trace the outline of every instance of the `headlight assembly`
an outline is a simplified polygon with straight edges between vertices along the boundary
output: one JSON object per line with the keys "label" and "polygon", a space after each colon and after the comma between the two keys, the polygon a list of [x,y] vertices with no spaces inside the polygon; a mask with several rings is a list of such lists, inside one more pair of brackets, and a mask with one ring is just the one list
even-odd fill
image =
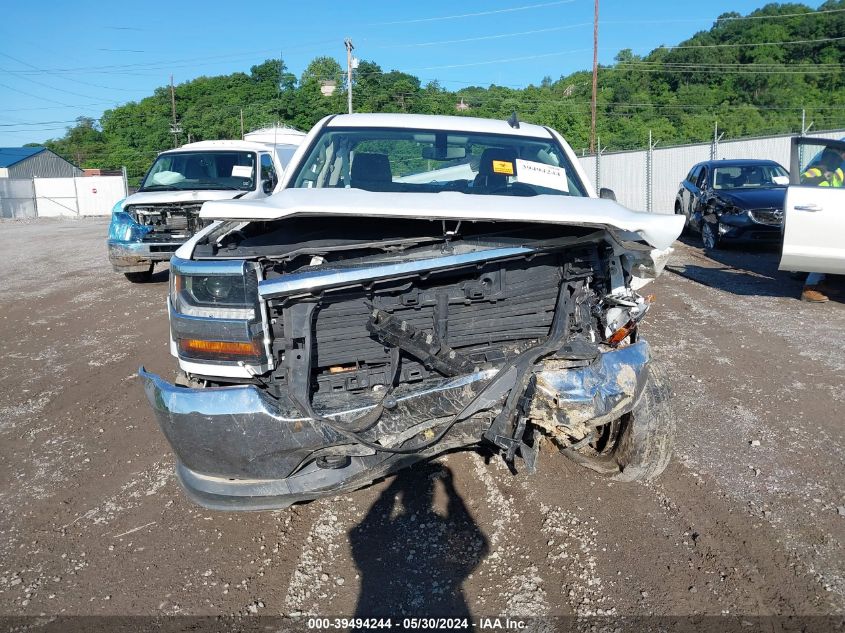
{"label": "headlight assembly", "polygon": [[171,333],[179,357],[187,361],[232,364],[264,365],[268,359],[262,320],[262,315],[257,288],[259,273],[258,264],[242,261],[208,261],[186,260],[175,257],[171,260],[171,286],[170,290],[171,318]]}
{"label": "headlight assembly", "polygon": [[207,263],[208,272],[204,271],[203,262],[190,262],[171,264],[171,301],[175,311],[189,316],[228,319],[253,319],[257,318],[257,274],[253,265],[241,261],[235,262]]}
{"label": "headlight assembly", "polygon": [[114,205],[109,229],[109,239],[114,241],[125,242],[135,242],[139,241],[148,233],[152,230],[152,226],[146,226],[138,224],[129,213],[123,210],[123,199]]}

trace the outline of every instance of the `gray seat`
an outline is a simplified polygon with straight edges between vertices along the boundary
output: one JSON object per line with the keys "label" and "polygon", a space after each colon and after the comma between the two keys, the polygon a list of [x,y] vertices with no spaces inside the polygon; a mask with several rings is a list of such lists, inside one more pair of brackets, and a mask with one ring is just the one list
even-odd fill
{"label": "gray seat", "polygon": [[393,191],[393,184],[391,168],[387,155],[374,153],[356,153],[351,166],[350,179],[351,187],[371,191]]}

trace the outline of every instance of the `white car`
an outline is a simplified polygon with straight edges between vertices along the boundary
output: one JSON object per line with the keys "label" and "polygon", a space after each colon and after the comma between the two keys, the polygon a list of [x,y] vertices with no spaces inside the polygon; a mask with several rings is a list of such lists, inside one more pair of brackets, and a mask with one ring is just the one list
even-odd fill
{"label": "white car", "polygon": [[178,247],[209,222],[199,218],[201,205],[208,200],[263,198],[270,195],[277,186],[289,161],[305,134],[290,128],[274,128],[248,133],[244,140],[218,140],[195,142],[159,154],[144,178],[138,192],[116,203],[113,209],[107,244],[109,259],[115,271],[123,273],[131,282],[144,282],[151,278],[155,263],[169,260]]}
{"label": "white car", "polygon": [[[838,274],[845,274],[845,248],[842,241],[845,236],[845,190],[840,179],[834,175],[813,177],[807,172],[821,164],[823,157],[831,156],[840,160],[838,169],[845,169],[845,141],[804,137],[792,139],[790,181],[785,200],[784,236],[781,262],[779,268],[783,270]],[[837,169],[834,163],[820,169],[830,174]]]}
{"label": "white car", "polygon": [[207,507],[227,509],[273,508],[361,487],[389,473],[448,450],[485,443],[512,464],[518,456],[527,470],[535,469],[541,442],[549,442],[579,463],[621,480],[650,479],[662,473],[671,455],[674,421],[668,410],[668,387],[637,327],[649,304],[636,290],[660,274],[672,243],[682,231],[683,217],[636,213],[596,194],[566,141],[549,127],[464,117],[386,114],[333,115],[318,123],[295,153],[279,192],[263,201],[210,201],[200,211],[203,220],[219,220],[182,246],[172,259],[169,305],[172,350],[182,372],[175,385],[141,368],[148,399],[177,458],[177,474],[191,498]]}

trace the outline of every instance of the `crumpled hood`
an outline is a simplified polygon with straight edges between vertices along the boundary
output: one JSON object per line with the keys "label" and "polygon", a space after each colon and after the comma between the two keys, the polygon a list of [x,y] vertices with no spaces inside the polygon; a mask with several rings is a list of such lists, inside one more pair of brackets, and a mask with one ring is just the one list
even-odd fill
{"label": "crumpled hood", "polygon": [[183,191],[159,191],[141,192],[133,194],[126,198],[123,202],[123,209],[130,205],[170,204],[177,203],[186,203],[206,201],[231,200],[234,196],[245,192],[230,190],[187,190]]}
{"label": "crumpled hood", "polygon": [[721,190],[716,192],[719,198],[742,209],[775,208],[783,208],[786,191],[785,187],[778,187],[776,188],[749,188],[741,189]]}
{"label": "crumpled hood", "polygon": [[261,221],[275,220],[299,215],[320,216],[398,217],[443,220],[515,221],[589,226],[601,228],[611,227],[623,231],[634,232],[656,249],[667,249],[681,233],[684,223],[682,216],[634,212],[611,200],[594,198],[545,195],[522,197],[470,195],[456,192],[426,193],[394,193],[372,192],[355,189],[287,189],[267,198],[255,201],[233,200],[208,202],[203,205],[200,216],[207,219],[224,220]]}

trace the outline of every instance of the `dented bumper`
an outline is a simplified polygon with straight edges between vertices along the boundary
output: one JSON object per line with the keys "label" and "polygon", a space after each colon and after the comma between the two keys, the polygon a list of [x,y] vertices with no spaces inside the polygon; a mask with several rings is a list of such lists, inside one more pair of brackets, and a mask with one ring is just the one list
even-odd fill
{"label": "dented bumper", "polygon": [[147,270],[152,262],[169,261],[174,252],[181,246],[181,242],[177,243],[171,242],[125,242],[109,240],[107,244],[109,260],[115,272],[141,272]]}
{"label": "dented bumper", "polygon": [[[175,386],[141,368],[145,391],[163,431],[176,454],[178,477],[191,498],[203,506],[219,509],[268,509],[364,486],[375,479],[449,449],[478,443],[501,405],[501,399],[489,401],[455,425],[440,442],[423,451],[408,455],[379,452],[354,444],[324,424],[303,416],[289,398],[274,399],[252,386],[194,389]],[[547,361],[536,366],[531,414],[545,416],[545,423],[587,427],[600,425],[630,411],[646,383],[650,352],[647,343],[641,341],[624,348],[603,352],[588,366],[567,368],[561,361]],[[438,423],[459,412],[494,379],[495,368],[457,377],[404,386],[395,392],[395,401],[368,433],[383,445],[398,447],[419,434],[431,433]],[[339,423],[361,415],[371,404],[360,406],[323,408],[321,413]]]}

